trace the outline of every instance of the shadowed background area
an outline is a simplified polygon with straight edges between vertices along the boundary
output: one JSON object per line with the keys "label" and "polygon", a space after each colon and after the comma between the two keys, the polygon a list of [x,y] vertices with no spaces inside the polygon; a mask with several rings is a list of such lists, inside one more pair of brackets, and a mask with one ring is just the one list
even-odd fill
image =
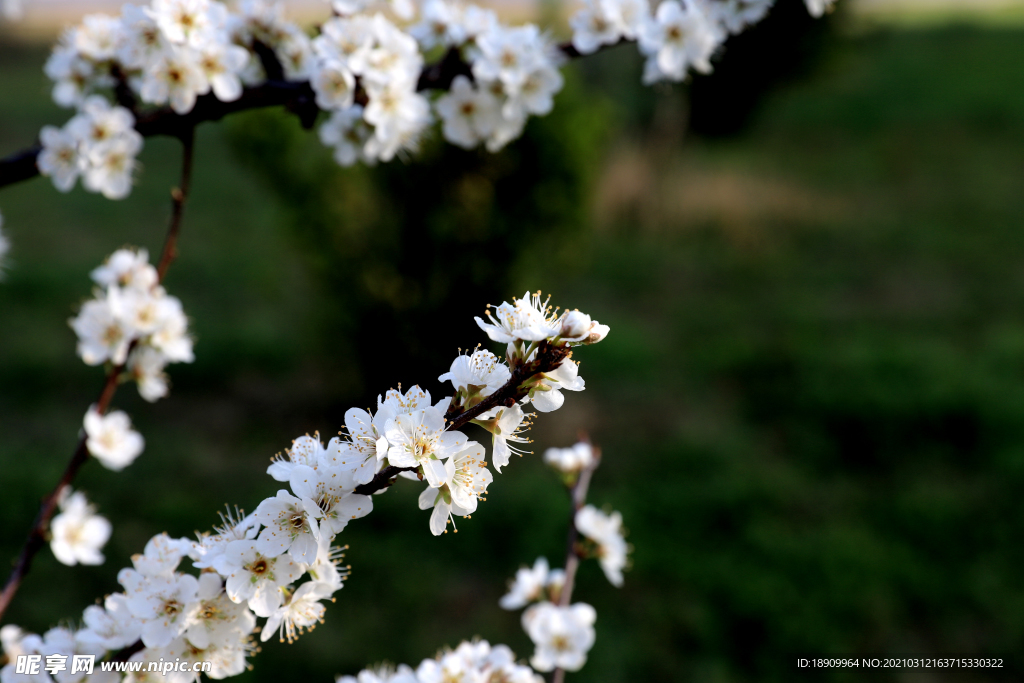
{"label": "shadowed background area", "polygon": [[[538,288],[612,326],[607,341],[576,353],[588,389],[536,423],[534,454],[512,462],[459,533],[433,538],[415,501],[421,487],[402,480],[342,535],[354,573],[321,626],[291,646],[269,642],[240,681],[325,680],[382,660],[413,663],[474,634],[531,654],[517,615],[496,606],[508,577],[541,554],[560,565],[569,501],[538,457],[546,447],[570,445],[581,428],[605,449],[590,500],[622,511],[636,552],[623,589],[611,588],[594,563],[583,565],[576,596],[598,608],[597,644],[575,681],[793,681],[797,655],[967,654],[1007,657],[1005,673],[872,673],[871,681],[1001,680],[1024,667],[1024,510],[1019,496],[1024,476],[1024,31],[1011,25],[865,25],[838,15],[813,26],[783,0],[772,23],[729,45],[716,74],[684,87],[642,88],[639,60],[625,47],[573,66],[552,115],[531,122],[524,137],[496,156],[429,142],[418,157],[372,169],[338,169],[317,140],[283,112],[254,112],[199,129],[193,194],[167,289],[183,301],[197,339],[195,364],[171,366],[172,396],[151,406],[123,386],[113,405],[128,411],[148,442],[144,456],[120,474],[89,463],[78,482],[115,526],[103,567],[64,567],[44,550],[9,613],[8,620],[40,633],[118,587],[115,575],[155,532],[188,535],[211,527],[225,502],[250,509],[279,488],[264,472],[270,458],[303,432],[334,435],[348,406],[373,407],[377,394],[401,381],[444,395],[437,380],[458,351],[487,340],[472,320],[486,305]],[[126,243],[160,250],[179,158],[176,142],[150,138],[131,198],[115,203],[79,190],[63,196],[41,179],[0,191],[0,207],[13,248],[0,290],[0,558],[14,558],[38,506],[71,455],[83,412],[99,391],[102,371],[80,363],[67,322],[90,292],[88,271]],[[41,68],[47,48],[5,36],[0,43],[0,155],[13,152],[68,115],[51,105]],[[866,680],[865,672],[829,671],[813,680]]]}

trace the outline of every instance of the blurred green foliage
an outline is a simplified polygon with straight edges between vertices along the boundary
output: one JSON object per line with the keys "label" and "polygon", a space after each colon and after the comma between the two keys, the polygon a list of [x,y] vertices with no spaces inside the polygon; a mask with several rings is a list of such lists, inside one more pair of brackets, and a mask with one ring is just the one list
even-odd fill
{"label": "blurred green foliage", "polygon": [[[1004,656],[1019,676],[1024,638],[1024,510],[1018,493],[1024,483],[1024,225],[1024,67],[1021,31],[952,28],[840,37],[813,75],[772,94],[741,137],[681,140],[673,122],[680,93],[639,90],[637,61],[620,49],[595,59],[526,138],[495,159],[427,145],[423,159],[370,170],[338,171],[318,144],[283,116],[261,114],[201,129],[195,189],[168,289],[183,300],[198,338],[196,364],[172,367],[173,396],[150,407],[127,386],[116,399],[147,437],[147,452],[123,474],[87,467],[80,482],[116,527],[104,567],[67,569],[43,553],[8,616],[33,631],[72,617],[99,595],[117,589],[113,573],[158,530],[181,535],[210,526],[222,501],[250,507],[277,489],[264,473],[268,457],[304,431],[337,429],[344,406],[372,404],[375,393],[399,379],[434,391],[454,349],[483,339],[467,315],[523,289],[540,287],[613,327],[606,342],[577,354],[588,389],[537,425],[535,449],[569,444],[581,427],[605,448],[591,500],[622,510],[636,550],[623,590],[611,588],[595,566],[584,566],[576,595],[598,608],[598,645],[575,681],[793,681],[797,654],[929,653]],[[292,647],[269,643],[242,680],[324,680],[381,659],[412,662],[474,634],[530,652],[516,615],[497,609],[505,578],[540,554],[559,562],[568,504],[537,457],[525,457],[496,479],[487,503],[455,533],[435,540],[414,503],[419,487],[401,483],[344,533],[355,572],[321,627]],[[89,290],[86,272],[122,243],[158,248],[167,217],[167,189],[176,179],[177,151],[170,141],[149,140],[139,184],[126,202],[114,203],[77,191],[62,197],[40,179],[0,193],[14,252],[0,292],[0,374],[1,554],[13,558],[41,495],[58,476],[101,375],[77,361],[65,320]],[[0,154],[25,145],[40,126],[67,118],[47,103],[39,49],[3,47]],[[820,672],[821,680],[912,680],[898,673]],[[499,263],[474,271],[475,257],[493,248],[510,262],[507,276]],[[1000,675],[933,673],[927,680],[1001,680]],[[393,349],[446,359],[420,367]]]}
{"label": "blurred green foliage", "polygon": [[[315,135],[301,129],[294,118],[279,111],[253,112],[232,120],[228,130],[240,157],[264,179],[266,188],[291,212],[290,226],[333,306],[322,315],[322,338],[345,376],[356,383],[356,396],[370,394],[420,374],[423,368],[447,368],[455,351],[472,333],[472,315],[482,315],[485,304],[508,296],[514,274],[526,263],[542,259],[547,267],[559,268],[585,233],[589,218],[588,194],[601,164],[605,144],[608,104],[570,79],[552,115],[533,119],[517,143],[494,155],[482,150],[467,151],[433,137],[410,162],[342,168],[326,153]],[[367,358],[387,359],[387,363],[366,363]]]}

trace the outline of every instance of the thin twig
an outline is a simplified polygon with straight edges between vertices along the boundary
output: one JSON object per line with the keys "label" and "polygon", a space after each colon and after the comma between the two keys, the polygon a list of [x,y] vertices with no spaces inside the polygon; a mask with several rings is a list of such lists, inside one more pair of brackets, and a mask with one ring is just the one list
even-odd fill
{"label": "thin twig", "polygon": [[[136,114],[135,128],[143,137],[162,136],[182,137],[184,132],[192,130],[200,123],[219,120],[232,113],[270,107],[283,106],[297,114],[305,127],[311,127],[319,111],[315,103],[315,95],[308,81],[291,81],[270,79],[256,86],[245,88],[239,98],[230,102],[219,101],[212,92],[198,97],[192,110],[184,114],[178,114],[169,107],[161,107]],[[447,90],[457,75],[472,77],[471,67],[453,49],[438,62],[424,66],[417,84],[418,90]],[[37,144],[0,160],[0,188],[38,176],[36,158],[43,148]],[[570,41],[559,45],[557,50],[566,60],[583,57],[572,45]],[[622,40],[612,45],[602,46],[598,52],[632,41]]]}
{"label": "thin twig", "polygon": [[184,205],[190,191],[195,131],[191,127],[180,136],[183,148],[182,166],[180,182],[179,186],[171,190],[172,204],[172,214],[170,224],[157,269],[159,280],[162,281],[168,268],[177,255],[177,241],[180,230]]}
{"label": "thin twig", "polygon": [[[60,497],[65,487],[72,483],[79,470],[88,459],[87,436],[82,429],[76,448],[56,487],[44,498],[14,567],[0,595],[0,619],[3,616],[17,592],[24,577],[30,570],[34,557],[46,543],[50,522],[57,508]],[[158,271],[158,277],[161,282],[176,253],[175,245],[180,229],[183,204],[187,195],[191,173],[193,135],[181,136],[184,147],[182,166],[181,187],[172,191],[172,215],[170,225],[165,241]],[[101,393],[95,405],[97,411],[101,416],[107,411],[118,386],[118,381],[125,369],[126,363],[122,363],[108,370]],[[128,350],[129,355],[136,345],[134,340]]]}
{"label": "thin twig", "polygon": [[[566,559],[564,569],[564,582],[559,594],[559,605],[566,608],[570,605],[576,575],[580,561],[577,545],[579,538],[579,533],[575,523],[576,514],[585,504],[591,477],[600,462],[600,448],[592,446],[593,459],[592,463],[581,471],[571,491],[572,509],[567,535]],[[552,674],[552,683],[564,683],[565,671],[557,667]]]}

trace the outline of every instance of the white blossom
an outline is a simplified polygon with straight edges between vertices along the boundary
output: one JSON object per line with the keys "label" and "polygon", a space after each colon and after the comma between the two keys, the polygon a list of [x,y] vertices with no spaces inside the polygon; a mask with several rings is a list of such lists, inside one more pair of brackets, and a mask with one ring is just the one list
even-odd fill
{"label": "white blossom", "polygon": [[508,592],[500,599],[499,604],[503,609],[510,610],[520,609],[535,601],[540,600],[544,595],[544,590],[550,583],[549,579],[552,573],[549,569],[548,561],[544,557],[540,557],[535,562],[532,568],[524,566],[517,570],[515,577],[510,583]]}
{"label": "white blossom", "polygon": [[329,119],[322,124],[318,131],[321,143],[334,148],[334,158],[340,166],[350,166],[359,161],[371,165],[376,164],[376,158],[366,152],[366,145],[373,136],[373,128],[363,119],[363,105],[354,105],[345,109],[333,111]]}
{"label": "white blossom", "polygon": [[439,490],[429,486],[420,498],[420,508],[426,509],[428,500],[434,507],[430,524],[432,534],[439,535],[443,532],[451,515],[469,516],[477,509],[478,501],[486,491],[493,478],[483,459],[485,455],[483,447],[475,442],[470,442],[467,446],[449,458],[445,464],[446,482]]}
{"label": "white blossom", "polygon": [[54,516],[50,524],[51,539],[50,546],[56,558],[63,564],[71,566],[79,563],[87,565],[103,564],[104,558],[100,551],[110,537],[112,529],[110,522],[105,518],[97,514],[94,506],[90,504],[83,493],[72,491],[70,487],[65,487],[60,494],[59,503],[60,513]]}
{"label": "white blossom", "polygon": [[142,624],[129,610],[126,596],[122,593],[114,593],[106,596],[103,605],[90,605],[83,611],[83,621],[86,627],[76,635],[82,640],[93,642],[100,650],[117,650],[127,646],[138,640],[141,634]]}
{"label": "white blossom", "polygon": [[279,490],[275,498],[267,498],[258,506],[253,516],[255,520],[264,526],[257,539],[256,546],[257,551],[269,557],[276,557],[287,551],[299,563],[311,564],[317,557],[317,540],[321,532],[315,518],[321,513],[313,501],[296,498],[284,490]]}
{"label": "white blossom", "polygon": [[262,631],[261,640],[266,641],[278,631],[280,641],[292,643],[305,630],[310,630],[318,623],[322,623],[325,607],[320,601],[331,596],[332,592],[330,585],[312,581],[303,584],[286,598],[284,604],[269,617]]}
{"label": "white blossom", "polygon": [[137,134],[129,136],[122,136],[105,143],[91,146],[84,156],[88,162],[83,175],[83,185],[87,190],[100,193],[109,199],[123,199],[130,193],[132,186],[132,175],[136,165],[135,158],[142,148],[142,137]]}
{"label": "white blossom", "polygon": [[256,623],[255,617],[246,605],[233,602],[224,591],[221,577],[215,573],[204,573],[199,576],[195,602],[191,606],[188,618],[188,625],[184,633],[185,638],[196,648],[206,649],[212,644],[230,644],[251,633]]}
{"label": "white blossom", "polygon": [[835,1],[836,0],[805,0],[806,5],[810,14],[815,18],[823,16],[826,11],[830,10]]}
{"label": "white blossom", "polygon": [[445,431],[445,420],[440,411],[432,407],[409,414],[400,414],[386,423],[384,433],[390,445],[386,455],[390,464],[397,467],[419,467],[430,486],[436,488],[446,481],[448,476],[443,461],[461,450],[466,444],[466,438],[462,433]]}
{"label": "white blossom", "polygon": [[467,40],[468,34],[463,24],[463,11],[461,6],[447,0],[428,0],[422,5],[421,19],[419,23],[409,29],[409,33],[416,39],[422,50],[426,51],[438,46],[459,46]]}
{"label": "white blossom", "polygon": [[648,57],[643,76],[644,83],[648,84],[661,80],[682,81],[691,67],[702,73],[709,73],[712,69],[710,61],[711,56],[724,40],[725,34],[721,27],[707,16],[694,0],[687,0],[685,5],[679,0],[664,0],[659,6],[653,19],[647,22],[639,37],[640,50]]}
{"label": "white blossom", "polygon": [[177,114],[187,114],[194,106],[197,96],[209,90],[209,83],[201,66],[198,53],[193,50],[182,47],[172,47],[165,52],[146,69],[139,93],[143,101],[154,104],[168,103]]}
{"label": "white blossom", "polygon": [[450,90],[436,101],[434,106],[443,123],[443,134],[448,141],[470,150],[492,135],[501,118],[501,105],[497,98],[486,88],[477,89],[466,76],[460,75],[453,80]]}
{"label": "white blossom", "polygon": [[559,327],[548,306],[549,299],[542,301],[540,293],[532,294],[526,292],[522,298],[513,298],[513,303],[504,302],[492,312],[489,306],[487,311],[488,323],[476,316],[477,325],[494,341],[505,343],[513,343],[519,340],[538,341],[555,336],[559,333]]}
{"label": "white blossom", "polygon": [[292,491],[303,503],[303,508],[315,515],[319,528],[319,533],[331,538],[342,531],[350,520],[360,518],[370,513],[373,507],[373,500],[368,496],[354,493],[355,484],[353,471],[338,467],[319,467],[315,469],[305,465],[298,465],[292,470],[290,484]]}
{"label": "white blossom", "polygon": [[51,178],[56,188],[62,192],[67,192],[73,187],[82,171],[84,161],[79,155],[77,138],[69,132],[52,126],[44,126],[40,132],[40,140],[42,144],[42,149],[37,159],[37,166],[41,174]]}
{"label": "white blossom", "polygon": [[144,438],[131,428],[130,418],[122,411],[113,411],[103,416],[92,406],[84,416],[84,426],[87,438],[86,445],[90,453],[107,468],[116,471],[120,471],[132,463],[144,449]]}
{"label": "white blossom", "polygon": [[354,472],[353,477],[356,484],[367,484],[379,470],[387,453],[389,445],[386,438],[380,433],[374,424],[372,416],[365,410],[353,408],[345,412],[345,439],[339,442],[342,452],[339,465],[345,468],[352,468]]}
{"label": "white blossom", "polygon": [[139,393],[145,401],[153,402],[168,395],[168,377],[163,371],[169,359],[162,353],[150,345],[142,345],[135,348],[129,355],[126,367],[132,378],[136,381]]}
{"label": "white blossom", "polygon": [[585,603],[578,603],[567,607],[557,606],[549,602],[543,602],[527,608],[522,617],[523,627],[535,645],[535,651],[530,661],[535,670],[544,672],[559,668],[569,671],[577,671],[585,664],[587,654],[596,639],[593,625],[596,620],[596,613],[593,607]]}
{"label": "white blossom", "polygon": [[577,473],[591,466],[594,462],[593,448],[589,443],[580,442],[568,448],[548,448],[543,455],[544,462],[559,471],[568,474]]}
{"label": "white blossom", "polygon": [[118,286],[147,290],[156,285],[158,280],[157,270],[148,262],[148,253],[146,249],[131,249],[123,248],[116,251],[107,258],[102,265],[93,270],[90,275],[94,282],[103,287]]}
{"label": "white blossom", "polygon": [[189,615],[191,603],[195,600],[198,588],[197,578],[188,574],[179,574],[148,576],[134,569],[127,568],[118,573],[118,580],[125,589],[128,607],[132,615],[142,622],[141,639],[146,646],[152,648],[165,647],[182,634],[190,624]]}
{"label": "white blossom", "polygon": [[247,601],[250,609],[258,616],[265,617],[271,616],[283,602],[282,588],[301,576],[303,571],[301,565],[297,564],[287,555],[269,557],[258,552],[255,542],[250,540],[240,540],[229,543],[224,553],[224,568],[230,571],[226,581],[226,592],[234,602]]}
{"label": "white blossom", "polygon": [[332,60],[321,65],[314,75],[310,83],[316,95],[316,103],[322,110],[342,110],[353,106],[356,86],[354,73],[340,60]]}
{"label": "white blossom", "polygon": [[437,378],[439,382],[450,381],[456,391],[474,392],[482,396],[488,396],[508,382],[511,374],[507,366],[490,351],[479,349],[468,355],[459,355],[453,362],[449,371]]}
{"label": "white blossom", "polygon": [[573,32],[572,45],[582,54],[594,53],[600,46],[613,44],[624,38],[631,40],[635,39],[649,17],[649,7],[646,0],[585,0],[583,8],[573,15],[570,21]]}
{"label": "white blossom", "polygon": [[606,514],[591,505],[586,505],[575,514],[575,525],[579,532],[596,543],[599,562],[608,580],[617,587],[621,587],[623,583],[622,569],[627,565],[628,546],[623,535],[621,514],[617,512]]}
{"label": "white blossom", "polygon": [[564,402],[564,397],[561,393],[562,390],[581,391],[585,389],[585,382],[578,374],[578,364],[566,357],[554,371],[544,373],[544,379],[538,386],[531,390],[530,398],[533,406],[541,412],[551,412],[561,407]]}

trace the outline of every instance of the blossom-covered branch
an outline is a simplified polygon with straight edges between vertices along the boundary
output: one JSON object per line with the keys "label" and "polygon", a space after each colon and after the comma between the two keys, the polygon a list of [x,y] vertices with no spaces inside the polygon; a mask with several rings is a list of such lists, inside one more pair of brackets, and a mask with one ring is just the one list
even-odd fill
{"label": "blossom-covered branch", "polygon": [[[569,349],[599,342],[608,334],[608,327],[575,310],[558,311],[538,294],[527,294],[488,312],[477,324],[494,341],[506,344],[505,362],[483,348],[457,358],[439,380],[452,384],[454,394],[435,403],[420,387],[390,390],[378,398],[375,413],[353,407],[344,415],[344,431],[324,445],[317,434],[296,439],[286,453],[273,458],[267,474],[288,486],[262,501],[251,515],[237,510],[224,516],[222,526],[193,540],[158,534],[117,578],[124,590],[85,610],[83,629],[54,628],[39,637],[8,624],[0,633],[6,654],[42,654],[48,649],[144,662],[179,660],[213,662],[212,678],[236,675],[245,669],[247,657],[255,651],[254,633],[291,641],[324,619],[324,602],[342,587],[348,571],[335,540],[351,521],[371,513],[374,499],[358,490],[391,467],[427,484],[419,499],[420,509],[433,509],[429,526],[433,535],[442,535],[455,517],[473,514],[493,480],[489,463],[500,473],[520,444],[529,442],[522,434],[530,425],[522,407],[530,405],[542,413],[558,409],[565,400],[561,392],[585,389]],[[490,463],[484,446],[456,430],[473,422],[493,436]],[[146,279],[153,267],[123,270],[111,257],[101,276],[119,272],[126,280]],[[533,673],[503,655],[486,666],[512,667],[509,672]],[[200,575],[178,569],[187,557]],[[97,353],[120,354],[122,349],[98,346]],[[100,336],[89,346],[118,335]],[[140,345],[153,343],[150,337],[140,337]],[[111,284],[115,298],[120,296],[117,285]],[[257,629],[258,617],[267,621]]]}
{"label": "blossom-covered branch", "polygon": [[[176,298],[163,296],[160,285],[175,254],[177,238],[181,228],[183,206],[190,186],[194,139],[189,135],[183,138],[182,172],[179,187],[172,190],[172,213],[158,269],[139,262],[138,256],[123,251],[93,274],[97,281],[108,285],[107,296],[87,303],[82,314],[71,323],[80,336],[79,352],[89,364],[110,363],[99,398],[86,414],[84,428],[71,458],[55,488],[44,499],[13,569],[0,596],[0,618],[4,614],[30,568],[34,557],[47,542],[52,519],[66,497],[77,474],[91,454],[109,468],[118,470],[130,463],[142,450],[142,438],[130,430],[128,417],[121,411],[105,415],[127,368],[137,380],[144,397],[153,400],[166,393],[166,381],[161,378],[163,365],[170,360],[191,360],[191,344],[184,332],[184,317],[176,314],[181,308]],[[151,339],[162,336],[162,342],[140,344],[142,334],[132,334],[111,314],[114,307],[143,322],[135,325]],[[78,538],[79,544],[88,540],[80,530],[96,517],[83,510],[77,517],[81,522],[70,530],[68,536]],[[127,284],[123,296],[117,284]],[[119,301],[113,307],[110,302],[111,295]],[[109,529],[99,544],[103,544],[109,535]]]}
{"label": "blossom-covered branch", "polygon": [[[547,115],[563,82],[559,68],[564,61],[624,43],[636,43],[646,58],[643,81],[684,80],[690,71],[710,72],[712,58],[729,36],[762,19],[775,0],[663,0],[653,12],[647,0],[584,0],[584,6],[572,17],[573,39],[559,44],[550,41],[535,25],[504,26],[492,11],[447,0],[425,0],[415,22],[416,8],[406,0],[391,3],[403,26],[371,11],[370,0],[333,0],[334,16],[320,25],[314,39],[284,18],[280,6],[259,0],[243,0],[235,11],[215,0],[152,0],[151,7],[126,6],[120,17],[90,15],[62,37],[45,69],[54,82],[54,101],[80,111],[105,107],[93,98],[101,95],[142,137],[89,143],[72,126],[43,128],[40,145],[0,161],[0,187],[32,177],[38,172],[51,177],[58,189],[67,191],[81,174],[86,188],[119,199],[127,194],[142,138],[157,135],[179,135],[201,123],[243,110],[282,105],[298,115],[304,126],[313,127],[321,113],[328,114],[319,135],[341,164],[387,162],[403,150],[415,151],[436,118],[446,141],[469,149],[482,144],[494,152],[520,135],[529,116]],[[807,0],[809,11],[820,15],[832,0]],[[449,91],[434,97],[423,97],[424,91]]]}

